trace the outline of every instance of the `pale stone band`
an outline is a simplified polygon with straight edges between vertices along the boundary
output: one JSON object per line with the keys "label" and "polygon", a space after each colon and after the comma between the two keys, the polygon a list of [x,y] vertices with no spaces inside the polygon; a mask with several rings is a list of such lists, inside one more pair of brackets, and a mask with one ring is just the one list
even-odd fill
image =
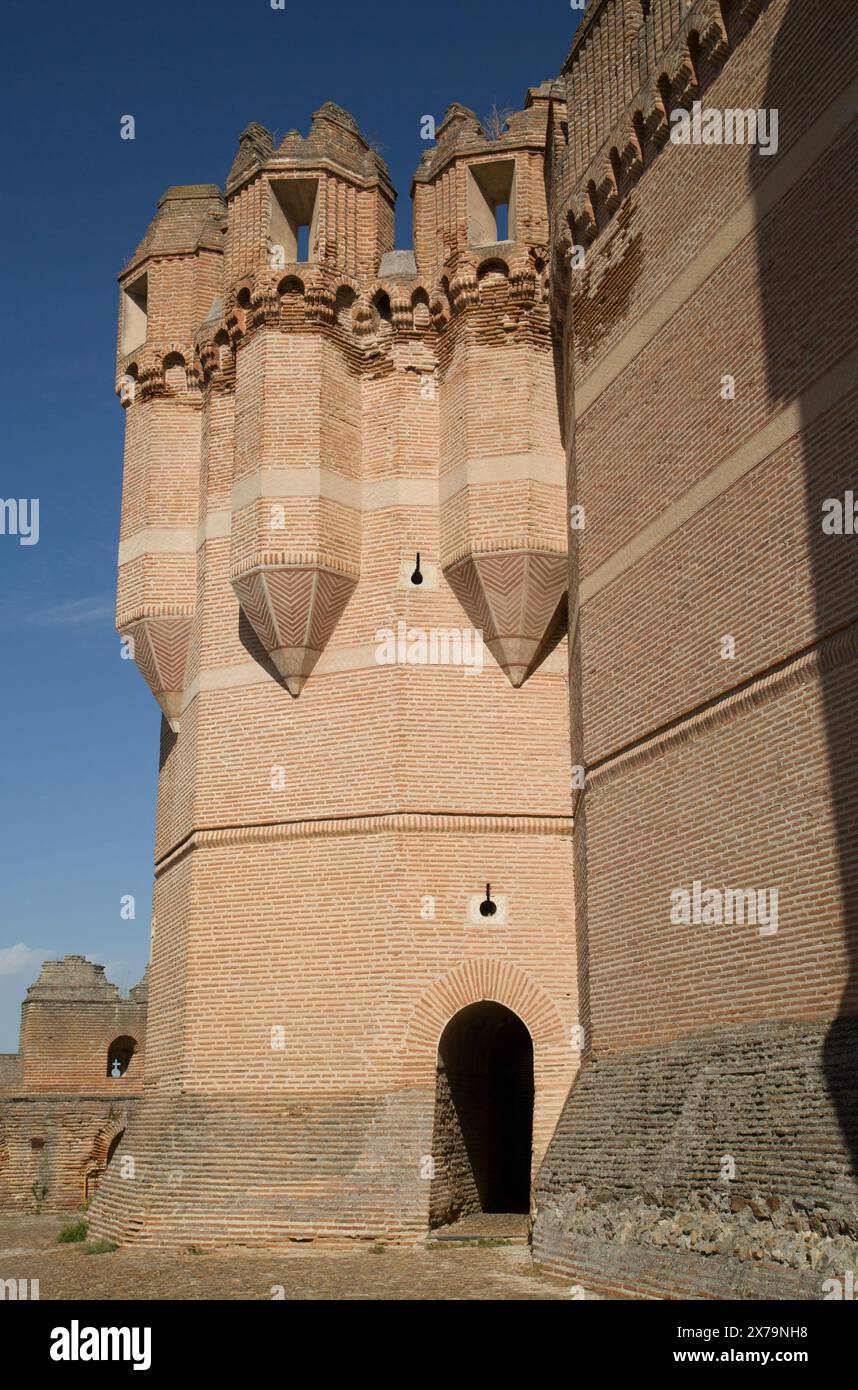
{"label": "pale stone band", "polygon": [[[351,479],[322,466],[257,469],[240,479],[232,489],[232,511],[239,511],[261,500],[274,503],[282,499],[320,497],[363,513],[400,508],[437,508],[465,487],[519,481],[543,483],[565,489],[565,461],[559,452],[554,455],[528,452],[471,459],[441,477],[402,477],[374,480]],[[211,510],[198,527],[171,525],[146,527],[123,540],[119,548],[120,566],[144,555],[191,554],[208,540],[230,536],[231,510]]]}
{"label": "pale stone band", "polygon": [[[257,662],[250,661],[206,669],[186,685],[182,709],[186,709],[199,694],[268,684],[272,679],[271,674]],[[313,670],[313,679],[371,669],[383,669],[376,658],[377,644],[368,644],[325,648]],[[414,664],[402,668],[420,674],[437,673],[439,669],[447,671],[460,671],[464,679],[473,680],[488,671],[493,670],[500,675],[492,658],[487,656],[483,669],[433,664]],[[566,647],[559,647],[551,652],[531,676],[529,683],[546,676],[565,678],[567,673]]]}
{"label": "pale stone band", "polygon": [[858,349],[841,359],[731,455],[729,455],[591,574],[582,579],[579,586],[579,605],[584,604],[646,556],[664,539],[682,526],[785,444],[836,405],[858,383]]}

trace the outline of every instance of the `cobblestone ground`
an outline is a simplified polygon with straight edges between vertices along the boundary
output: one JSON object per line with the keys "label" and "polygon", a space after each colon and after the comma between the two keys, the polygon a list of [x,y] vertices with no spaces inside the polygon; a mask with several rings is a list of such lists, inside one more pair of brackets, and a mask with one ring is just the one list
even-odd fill
{"label": "cobblestone ground", "polygon": [[81,1220],[81,1212],[45,1216],[0,1216],[0,1279],[38,1279],[40,1299],[271,1299],[273,1286],[283,1286],[285,1299],[324,1300],[569,1300],[569,1285],[534,1270],[528,1249],[523,1244],[459,1246],[446,1242],[406,1248],[370,1247],[345,1251],[305,1248],[284,1252],[221,1251],[213,1255],[142,1250],[132,1247],[105,1253],[91,1253],[84,1244],[59,1245],[56,1237],[63,1226]]}

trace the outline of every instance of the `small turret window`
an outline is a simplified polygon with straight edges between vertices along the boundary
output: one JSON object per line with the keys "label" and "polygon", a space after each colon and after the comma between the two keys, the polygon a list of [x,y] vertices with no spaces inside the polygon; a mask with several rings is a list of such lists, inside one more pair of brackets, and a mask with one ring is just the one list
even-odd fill
{"label": "small turret window", "polygon": [[354,291],[349,286],[340,286],[336,293],[335,306],[335,315],[338,323],[342,328],[350,329],[352,325],[352,314],[356,296]]}
{"label": "small turret window", "polygon": [[419,289],[412,295],[413,321],[414,328],[421,328],[427,326],[430,320],[429,300],[426,290]]}
{"label": "small turret window", "polygon": [[380,322],[390,323],[392,313],[389,295],[384,290],[380,290],[373,296],[372,305]]}
{"label": "small turret window", "polygon": [[269,253],[273,267],[318,260],[318,193],[319,183],[317,179],[296,178],[273,180],[270,185],[269,208]]}
{"label": "small turret window", "polygon": [[497,160],[469,166],[467,197],[468,219],[468,238],[470,246],[484,246],[516,238],[515,219],[515,160]]}
{"label": "small turret window", "polygon": [[145,342],[147,335],[148,309],[148,277],[145,273],[123,290],[122,339],[122,349],[123,355],[130,353]]}

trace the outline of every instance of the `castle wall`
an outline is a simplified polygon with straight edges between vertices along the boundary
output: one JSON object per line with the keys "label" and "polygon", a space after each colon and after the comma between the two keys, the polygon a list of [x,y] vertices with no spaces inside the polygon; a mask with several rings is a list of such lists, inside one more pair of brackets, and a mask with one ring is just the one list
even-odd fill
{"label": "castle wall", "polygon": [[[141,1003],[51,985],[25,1005],[21,1058],[1,1059],[0,1198],[52,1203],[101,1182],[91,1217],[97,1234],[152,1244],[410,1238],[481,1203],[463,1126],[438,1050],[446,1025],[466,1006],[495,1000],[522,1020],[533,1044],[533,1252],[552,1269],[613,1292],[725,1297],[816,1297],[825,1273],[842,1274],[858,1240],[858,923],[852,685],[858,648],[852,528],[822,528],[830,498],[848,503],[856,436],[854,334],[842,305],[854,301],[854,15],[848,0],[590,0],[559,82],[543,83],[492,140],[465,106],[451,105],[414,177],[414,253],[393,250],[393,189],[349,114],[327,102],[305,136],[246,128],[223,197],[212,185],[172,187],[125,272],[118,367],[127,414],[118,623],[163,711],[147,1060],[110,1085],[95,1077],[106,1028],[133,1027]],[[672,116],[702,106],[778,114],[778,147],[671,142]],[[485,639],[482,664],[426,656],[427,632],[474,636]],[[123,327],[145,314],[146,338],[131,351]],[[308,260],[298,257],[297,227],[308,226]],[[496,915],[477,910],[490,883]]]}
{"label": "castle wall", "polygon": [[[842,1241],[858,1234],[854,1092],[847,1085],[856,1050],[854,788],[849,729],[853,723],[856,590],[850,539],[822,533],[823,501],[846,490],[855,443],[854,342],[841,304],[855,295],[855,262],[844,208],[851,118],[843,87],[854,78],[854,50],[829,41],[839,25],[850,28],[846,7],[800,7],[776,0],[768,5],[728,5],[720,41],[700,44],[717,9],[697,3],[651,69],[674,104],[779,109],[778,154],[747,147],[671,144],[651,86],[631,100],[605,148],[641,113],[649,138],[635,161],[615,161],[616,184],[601,179],[593,141],[572,136],[594,30],[570,60],[570,129],[557,226],[586,249],[585,266],[568,274],[565,374],[576,415],[569,456],[570,499],[586,509],[574,563],[573,760],[587,766],[587,787],[576,809],[584,1007],[588,1056],[538,1182],[535,1250],[559,1268],[584,1270],[661,1291],[696,1276],[723,1292],[751,1289],[737,1262],[747,1258],[806,1272],[847,1258]],[[672,893],[708,887],[777,890],[776,921],[684,920]],[[622,1106],[645,1080],[666,1095],[643,1141]],[[611,4],[595,8],[592,23],[610,40]],[[825,248],[809,253],[809,225],[826,226]],[[620,1163],[607,1137],[617,1124],[628,1142]],[[718,1184],[723,1156],[735,1163],[735,1176]],[[735,378],[735,400],[721,395],[727,374]],[[724,636],[735,639],[735,657],[722,656]]]}

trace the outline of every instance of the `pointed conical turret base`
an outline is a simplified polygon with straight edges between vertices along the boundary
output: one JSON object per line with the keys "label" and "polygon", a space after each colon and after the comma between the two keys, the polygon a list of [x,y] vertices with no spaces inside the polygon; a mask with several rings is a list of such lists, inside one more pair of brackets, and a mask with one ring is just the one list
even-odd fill
{"label": "pointed conical turret base", "polygon": [[155,697],[172,731],[177,734],[184,695],[184,680],[191,635],[193,610],[176,613],[153,608],[150,612],[136,614],[117,623],[117,629],[124,640],[131,639],[131,652],[137,666]]}
{"label": "pointed conical turret base", "polygon": [[480,553],[467,556],[444,570],[447,580],[472,622],[482,629],[485,644],[514,687],[519,688],[533,669],[567,586],[567,558],[565,553],[548,551],[511,550]]}
{"label": "pointed conical turret base", "polygon": [[232,585],[241,606],[292,696],[297,698],[326,645],[356,585],[358,576],[320,564],[286,564],[262,566],[232,577]]}
{"label": "pointed conical turret base", "polygon": [[498,664],[505,673],[513,686],[518,689],[524,682],[541,646],[541,642],[531,638],[500,637],[486,640],[485,644]]}
{"label": "pointed conical turret base", "polygon": [[321,651],[300,647],[291,647],[276,650],[271,653],[271,658],[291,695],[296,698],[300,695],[313,668],[321,655]]}

